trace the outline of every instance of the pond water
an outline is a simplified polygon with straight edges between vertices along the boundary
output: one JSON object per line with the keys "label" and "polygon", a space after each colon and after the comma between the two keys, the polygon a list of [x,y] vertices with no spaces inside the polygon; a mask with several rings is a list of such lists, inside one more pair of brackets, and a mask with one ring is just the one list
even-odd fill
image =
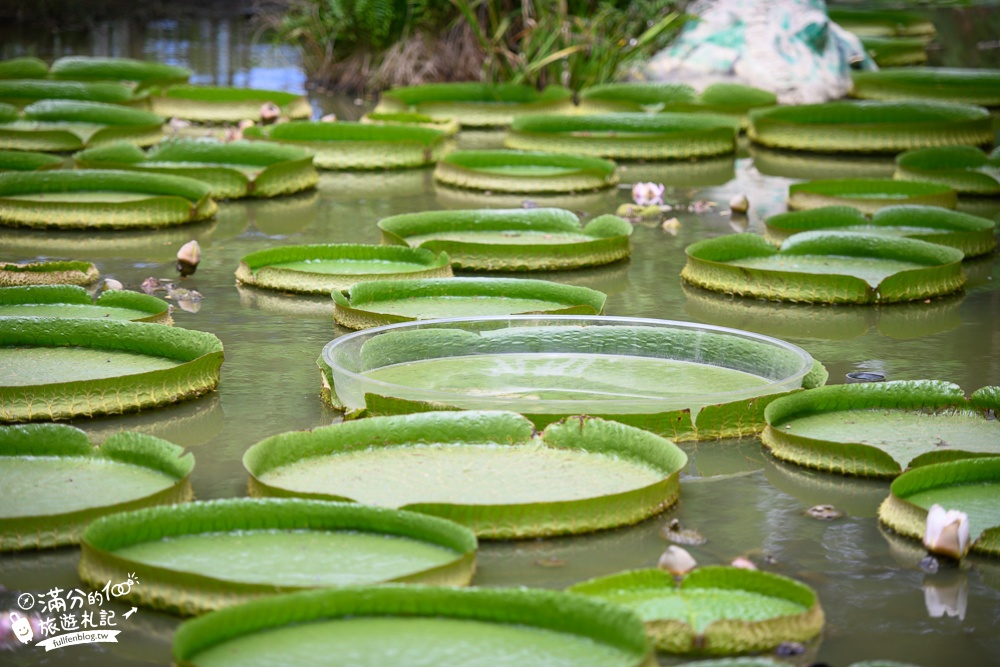
{"label": "pond water", "polygon": [[[683,477],[680,505],[664,515],[632,527],[579,537],[482,545],[475,583],[486,586],[519,585],[561,588],[581,580],[625,569],[653,566],[668,543],[658,533],[671,517],[705,534],[708,543],[688,548],[701,564],[727,563],[739,554],[749,556],[770,571],[794,577],[816,588],[828,619],[823,636],[788,664],[842,664],[879,657],[925,665],[988,665],[1000,663],[1000,563],[971,557],[968,568],[927,574],[917,568],[922,552],[880,530],[875,511],[888,492],[888,483],[848,479],[813,473],[777,462],[762,451],[759,439],[684,445],[692,460]],[[192,482],[198,499],[246,496],[247,477],[240,460],[247,447],[272,434],[324,425],[341,419],[319,399],[320,378],[315,362],[324,344],[347,331],[333,325],[330,299],[299,297],[235,286],[234,274],[240,256],[276,245],[335,242],[378,243],[377,221],[385,216],[430,209],[509,204],[511,200],[435,191],[429,170],[380,173],[324,173],[317,191],[271,202],[222,202],[217,220],[189,227],[163,231],[86,234],[0,229],[0,251],[6,260],[73,257],[94,259],[103,273],[136,290],[146,277],[174,278],[173,257],[181,244],[195,237],[204,255],[197,273],[182,284],[205,295],[199,312],[174,311],[176,326],[211,331],[224,342],[226,359],[218,392],[193,402],[133,415],[75,422],[99,441],[118,430],[140,430],[186,446],[198,459]],[[608,315],[675,319],[730,326],[781,337],[806,349],[827,366],[835,384],[851,371],[878,371],[893,379],[929,378],[953,381],[968,391],[1000,382],[1000,271],[996,254],[967,264],[968,286],[962,295],[930,302],[880,308],[794,306],[730,299],[682,286],[679,276],[688,243],[741,230],[763,232],[762,219],[783,210],[790,178],[760,173],[745,149],[732,167],[626,165],[624,180],[663,180],[677,205],[708,199],[719,204],[706,214],[679,212],[680,228],[674,236],[655,225],[635,227],[632,261],[587,271],[531,275],[606,291]],[[15,36],[0,41],[2,58],[33,50],[44,57],[68,53],[148,57],[195,68],[195,82],[258,86],[301,91],[305,83],[292,51],[255,43],[244,21],[207,21],[105,25],[85,39]],[[118,604],[119,643],[75,646],[48,653],[35,648],[0,654],[4,665],[168,665],[176,618],[144,609],[123,620],[127,607]],[[0,585],[12,592],[78,588],[76,549],[0,556]],[[979,7],[964,11],[940,10],[949,47],[931,54],[937,63],[998,66],[997,50],[977,50],[976,40],[996,39],[999,11]],[[819,167],[875,176],[886,167],[880,160],[799,160],[772,160],[768,172],[799,176]],[[559,201],[588,217],[612,211],[630,198],[626,189]],[[363,110],[351,99],[320,98],[317,107],[349,117]],[[848,516],[828,523],[810,518],[803,511],[815,504],[834,504]],[[747,217],[732,218],[722,212],[735,193],[746,193],[752,206]],[[963,202],[962,209],[1000,219],[1000,202]],[[465,144],[497,144],[500,134],[476,133],[462,137]],[[13,597],[0,592],[1,607],[13,606]],[[59,494],[61,489],[35,489],[32,493]],[[682,661],[660,656],[666,666]]]}

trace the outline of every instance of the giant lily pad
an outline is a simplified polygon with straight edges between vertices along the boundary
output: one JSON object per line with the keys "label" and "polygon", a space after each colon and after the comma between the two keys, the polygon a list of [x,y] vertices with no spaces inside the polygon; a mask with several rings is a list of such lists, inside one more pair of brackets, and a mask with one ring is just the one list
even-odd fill
{"label": "giant lily pad", "polygon": [[895,168],[894,156],[888,155],[852,153],[813,153],[801,151],[769,149],[759,144],[750,144],[749,150],[753,160],[753,165],[761,174],[798,180],[807,179],[849,178],[856,179],[872,178],[885,179],[892,178]]}
{"label": "giant lily pad", "polygon": [[704,240],[691,245],[686,249],[687,263],[681,273],[682,278],[698,287],[743,296],[776,300],[819,303],[890,303],[920,299],[952,293],[962,288],[966,280],[961,268],[962,251],[917,240],[851,232],[810,231],[787,238],[778,249],[756,234],[736,234]]}
{"label": "giant lily pad", "polygon": [[711,566],[695,569],[678,583],[671,574],[656,569],[631,571],[586,581],[571,587],[570,591],[590,595],[635,611],[645,623],[648,635],[656,648],[668,653],[722,655],[771,650],[784,641],[807,641],[820,633],[824,623],[824,615],[815,592],[807,586],[792,579],[769,573],[725,566]]}
{"label": "giant lily pad", "polygon": [[0,79],[42,79],[48,76],[49,69],[47,64],[43,61],[37,58],[31,57],[19,57],[15,58],[0,60]]}
{"label": "giant lily pad", "polygon": [[194,465],[194,457],[167,441],[140,433],[120,433],[112,436],[96,449],[83,431],[66,425],[33,424],[0,428],[0,482],[7,498],[0,508],[0,551],[54,547],[79,543],[84,528],[92,521],[107,514],[159,504],[170,504],[191,500],[192,493],[188,477]]}
{"label": "giant lily pad", "polygon": [[168,304],[161,299],[141,293],[119,290],[104,291],[95,303],[87,290],[80,286],[64,285],[41,285],[37,286],[9,287],[0,288],[0,317],[65,317],[100,318],[172,324]]}
{"label": "giant lily pad", "polygon": [[532,589],[488,589],[388,585],[307,591],[257,600],[218,611],[182,624],[174,638],[174,662],[191,667],[261,667],[285,661],[296,665],[313,663],[318,655],[335,656],[339,663],[355,665],[434,665],[438,667],[458,667],[473,664],[526,667],[651,667],[656,664],[639,620],[627,610],[591,598],[555,591]]}
{"label": "giant lily pad", "polygon": [[828,386],[776,400],[769,405],[765,413],[768,424],[761,437],[776,457],[796,464],[837,473],[867,477],[895,477],[907,468],[971,456],[1000,455],[1000,421],[986,419],[985,411],[999,407],[997,388],[982,390],[970,402],[956,384],[932,381],[897,381]]}
{"label": "giant lily pad", "polygon": [[58,156],[45,153],[14,150],[0,150],[0,172],[9,171],[32,171],[43,169],[59,168],[63,165],[64,159]]}
{"label": "giant lily pad", "polygon": [[75,417],[122,413],[172,403],[201,395],[217,387],[223,355],[222,344],[214,335],[150,323],[86,319],[13,317],[0,319],[0,422],[13,422],[66,419]]}
{"label": "giant lily pad", "polygon": [[833,7],[828,10],[828,17],[843,28],[860,36],[909,36],[931,38],[936,34],[936,29],[932,21],[919,13],[890,9],[879,9],[840,7]]}
{"label": "giant lily pad", "polygon": [[904,150],[948,144],[991,145],[994,137],[990,113],[981,107],[940,102],[883,102],[879,101],[853,102],[838,101],[819,104],[773,107],[752,111],[748,136],[755,142],[773,148],[829,152],[848,152],[897,153]]}
{"label": "giant lily pad", "polygon": [[942,101],[990,107],[1000,107],[1000,69],[972,68],[928,68],[904,68],[852,73],[853,84],[852,97],[881,100]]}
{"label": "giant lily pad", "polygon": [[504,84],[494,85],[462,82],[429,84],[397,88],[383,92],[376,112],[389,112],[410,111],[438,118],[454,118],[464,127],[488,127],[507,126],[520,115],[534,113],[558,113],[572,108],[571,91],[557,86],[549,86],[540,92],[530,86],[518,84]]}
{"label": "giant lily pad", "polygon": [[730,154],[734,152],[739,121],[716,114],[662,113],[658,114],[624,113],[587,116],[532,115],[519,118],[514,121],[504,143],[509,148],[524,150],[575,154],[596,157],[635,159],[685,159]]}
{"label": "giant lily pad", "polygon": [[435,181],[463,188],[503,192],[541,193],[560,192],[575,192],[607,188],[618,184],[618,174],[614,163],[607,160],[554,153],[529,152],[499,150],[461,151],[450,153],[439,162],[434,173]]}
{"label": "giant lily pad", "polygon": [[127,104],[135,102],[137,98],[131,88],[119,83],[95,82],[79,82],[27,79],[15,79],[13,80],[0,80],[0,101],[22,107],[41,100],[70,100],[116,104]]}
{"label": "giant lily pad", "polygon": [[83,168],[131,169],[190,177],[206,182],[211,188],[211,197],[218,198],[271,197],[298,192],[316,186],[319,177],[312,165],[312,154],[301,148],[259,142],[239,141],[224,143],[208,140],[175,140],[162,143],[145,153],[132,145],[119,143],[83,151],[74,156],[77,165]]}
{"label": "giant lily pad", "polygon": [[699,94],[688,84],[649,82],[628,82],[595,85],[580,91],[580,109],[586,114],[625,112],[652,111],[716,113],[732,116],[742,125],[746,125],[746,114],[752,108],[770,106],[777,103],[774,93],[749,86],[733,83],[715,83],[708,86]]}
{"label": "giant lily pad", "polygon": [[312,294],[329,294],[333,290],[344,290],[355,284],[366,281],[448,277],[452,275],[448,254],[417,248],[347,244],[327,244],[322,245],[287,246],[267,249],[248,254],[241,259],[236,275],[240,283],[269,289]]}
{"label": "giant lily pad", "polygon": [[794,184],[789,187],[788,205],[790,209],[806,209],[837,205],[853,206],[866,214],[871,214],[884,207],[900,205],[926,205],[954,209],[957,205],[957,193],[948,186],[917,181],[896,181],[889,179],[853,179],[845,178],[808,181]]}
{"label": "giant lily pad", "polygon": [[125,141],[146,147],[161,140],[163,118],[152,113],[108,103],[55,100],[44,100],[25,107],[21,120],[0,124],[0,147],[17,150],[52,151],[72,151],[116,141]]}
{"label": "giant lily pad", "polygon": [[437,161],[443,153],[445,135],[441,131],[418,127],[341,122],[333,123],[304,121],[284,123],[264,128],[251,127],[244,132],[246,138],[274,141],[307,148],[315,153],[314,162],[316,167],[324,169],[387,169],[420,167]]}
{"label": "giant lily pad", "polygon": [[916,180],[947,185],[961,194],[996,196],[1000,195],[1000,149],[996,149],[988,155],[980,149],[969,146],[951,146],[926,148],[907,152],[897,156],[895,178],[903,180]]}
{"label": "giant lily pad", "polygon": [[383,242],[423,248],[437,252],[447,252],[454,266],[465,269],[501,271],[569,269],[606,264],[628,258],[631,252],[629,238],[633,227],[623,219],[609,215],[599,216],[582,227],[575,214],[561,209],[539,208],[535,209],[464,210],[438,211],[390,216],[378,222]]}
{"label": "giant lily pad", "polygon": [[233,499],[142,510],[107,517],[90,525],[82,537],[80,577],[96,589],[106,582],[138,577],[141,584],[124,596],[131,602],[186,615],[199,614],[264,595],[314,588],[373,584],[391,581],[465,585],[472,579],[477,541],[472,532],[451,522],[419,514],[352,504],[292,499]]}
{"label": "giant lily pad", "polygon": [[489,278],[445,278],[417,280],[385,281],[358,284],[349,289],[346,295],[334,289],[332,297],[336,305],[334,316],[336,322],[348,328],[359,329],[400,322],[451,317],[516,314],[572,314],[599,315],[603,310],[606,295],[598,291],[541,280]]}
{"label": "giant lily pad", "polygon": [[319,362],[326,387],[324,397],[351,414],[397,414],[424,410],[507,409],[526,414],[539,428],[568,415],[586,413],[640,427],[665,436],[681,439],[731,437],[754,433],[763,428],[763,407],[781,393],[825,382],[825,372],[803,351],[782,341],[744,332],[679,322],[625,318],[567,316],[508,316],[452,319],[391,325],[343,336],[326,345]]}
{"label": "giant lily pad", "polygon": [[291,496],[352,501],[431,514],[459,522],[484,538],[505,539],[581,533],[636,523],[672,505],[680,494],[678,474],[688,457],[672,443],[647,431],[591,417],[574,417],[552,424],[537,435],[530,420],[510,412],[469,411],[465,412],[433,412],[350,421],[308,431],[276,435],[249,448],[243,461],[250,474],[250,494],[261,496]]}
{"label": "giant lily pad", "polygon": [[125,58],[70,56],[57,59],[50,68],[50,76],[55,79],[78,81],[120,81],[137,83],[141,87],[153,85],[168,85],[178,83],[186,83],[193,72],[187,68],[156,62]]}
{"label": "giant lily pad", "polygon": [[374,112],[366,114],[359,120],[363,123],[411,126],[417,126],[440,131],[450,137],[458,133],[460,125],[456,119],[435,117],[423,114],[403,111],[404,112],[392,112],[378,113]]}
{"label": "giant lily pad", "polygon": [[150,100],[153,111],[165,117],[173,117],[207,123],[238,122],[245,119],[259,119],[262,105],[269,103],[277,105],[283,115],[291,119],[306,119],[312,116],[312,109],[305,97],[288,92],[243,88],[185,85],[173,85],[153,95]]}
{"label": "giant lily pad", "polygon": [[899,206],[882,208],[868,218],[857,209],[843,206],[831,206],[776,215],[766,220],[766,239],[778,243],[799,232],[818,230],[831,230],[860,232],[912,238],[948,246],[961,250],[967,258],[989,253],[996,249],[995,223],[987,219],[937,207],[917,206]]}
{"label": "giant lily pad", "polygon": [[861,38],[862,46],[878,67],[894,67],[918,65],[926,63],[928,59],[925,39],[918,37],[895,37],[870,36]]}
{"label": "giant lily pad", "polygon": [[[879,518],[887,526],[901,535],[919,540],[924,536],[928,510],[936,503],[948,510],[958,510],[967,514],[969,523],[970,552],[1000,558],[1000,457],[962,459],[918,467],[899,476],[890,487],[891,493],[879,509]],[[996,391],[992,400],[996,404]]]}
{"label": "giant lily pad", "polygon": [[186,177],[113,170],[53,170],[42,172],[0,173],[0,225],[20,227],[43,227],[65,229],[108,229],[165,227],[208,219],[215,214],[217,207],[206,184]]}
{"label": "giant lily pad", "polygon": [[93,263],[79,261],[45,261],[47,262],[16,263],[0,262],[0,286],[9,287],[36,285],[59,285],[64,284],[85,286],[96,282],[99,277],[99,271]]}

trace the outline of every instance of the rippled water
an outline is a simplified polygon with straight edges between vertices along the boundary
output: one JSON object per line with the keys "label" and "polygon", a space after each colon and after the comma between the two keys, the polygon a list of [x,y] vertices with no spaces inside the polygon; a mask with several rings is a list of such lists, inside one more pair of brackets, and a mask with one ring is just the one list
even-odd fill
{"label": "rippled water", "polygon": [[[691,459],[677,508],[644,524],[591,536],[482,545],[476,584],[558,587],[622,569],[652,566],[668,543],[658,535],[660,527],[673,516],[707,536],[707,544],[688,548],[701,564],[725,563],[742,554],[816,588],[828,618],[823,638],[789,663],[844,665],[860,659],[884,658],[924,665],[988,665],[1000,663],[1000,564],[972,557],[968,568],[925,574],[915,566],[923,554],[880,530],[875,514],[889,484],[822,475],[778,463],[763,453],[758,439],[685,445]],[[341,416],[321,403],[316,360],[324,343],[345,332],[332,323],[332,302],[237,287],[233,275],[241,255],[284,243],[379,242],[376,220],[392,214],[439,208],[520,204],[515,200],[436,192],[427,170],[383,173],[325,173],[317,192],[269,202],[225,202],[216,221],[177,230],[114,234],[47,233],[0,229],[0,251],[4,259],[27,260],[75,255],[95,259],[101,271],[135,289],[146,277],[174,277],[173,256],[182,243],[196,237],[204,249],[201,267],[183,285],[206,295],[199,313],[175,311],[176,326],[213,331],[225,344],[226,359],[218,392],[204,399],[135,415],[76,422],[97,440],[124,429],[145,431],[187,447],[198,458],[192,484],[199,499],[245,496],[247,479],[240,458],[249,445],[276,433],[328,424]],[[781,337],[805,348],[830,369],[832,383],[857,370],[881,371],[893,379],[933,378],[956,382],[968,392],[1000,380],[1000,275],[996,255],[968,264],[969,287],[962,295],[933,302],[878,308],[792,306],[730,299],[683,287],[678,277],[688,243],[738,230],[762,231],[762,218],[781,211],[790,177],[816,170],[876,175],[885,161],[797,159],[790,163],[771,155],[762,175],[750,158],[688,166],[630,165],[623,180],[663,180],[677,204],[706,199],[720,204],[708,214],[677,213],[681,226],[676,237],[653,225],[635,228],[632,261],[598,269],[543,277],[606,291],[607,314],[685,320],[737,327]],[[34,42],[42,56],[68,52],[144,56],[194,67],[197,81],[301,90],[303,80],[291,52],[253,43],[245,24],[225,22],[156,24],[124,37],[114,23],[89,41],[55,44],[46,39]],[[175,618],[142,608],[126,621],[119,606],[120,643],[69,647],[50,654],[35,648],[0,654],[2,665],[168,665]],[[0,557],[0,584],[13,592],[77,588],[76,549]],[[622,191],[555,200],[588,216],[612,211],[629,197]],[[950,50],[933,54],[942,62],[997,66],[996,52],[967,48],[960,60]],[[746,192],[752,205],[747,219],[733,219],[721,213],[732,194]],[[808,518],[802,511],[815,504],[834,504],[848,515],[830,523]],[[978,7],[958,16],[978,30],[997,19]],[[963,207],[999,219],[999,202],[974,202]],[[5,57],[31,49],[23,37],[0,46]],[[462,140],[468,144],[495,144],[499,135],[478,132]],[[355,110],[353,101],[323,99],[323,109]],[[941,33],[950,35],[961,27],[949,23]],[[0,594],[4,608],[14,602]],[[927,606],[934,599],[952,603]]]}

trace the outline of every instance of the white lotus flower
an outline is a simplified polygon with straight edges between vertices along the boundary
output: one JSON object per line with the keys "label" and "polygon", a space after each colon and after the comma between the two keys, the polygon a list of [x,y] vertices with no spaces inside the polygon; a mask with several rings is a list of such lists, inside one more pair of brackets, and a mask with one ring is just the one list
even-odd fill
{"label": "white lotus flower", "polygon": [[632,193],[633,200],[637,205],[644,206],[661,205],[663,202],[662,198],[665,188],[664,184],[658,184],[651,182],[645,183],[637,183],[633,186]]}
{"label": "white lotus flower", "polygon": [[966,555],[970,542],[970,533],[969,522],[967,514],[958,510],[947,510],[935,503],[928,512],[923,544],[932,553],[949,556],[956,559],[960,559]]}
{"label": "white lotus flower", "polygon": [[658,562],[658,567],[676,576],[683,575],[697,567],[697,563],[688,551],[678,546],[670,546],[661,556]]}

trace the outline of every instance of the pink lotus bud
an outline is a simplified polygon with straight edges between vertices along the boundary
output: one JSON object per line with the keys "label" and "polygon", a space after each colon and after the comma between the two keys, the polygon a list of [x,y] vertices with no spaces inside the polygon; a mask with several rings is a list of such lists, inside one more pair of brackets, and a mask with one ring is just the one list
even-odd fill
{"label": "pink lotus bud", "polygon": [[194,274],[200,261],[201,257],[200,247],[196,240],[192,240],[184,245],[177,253],[177,271],[184,277]]}
{"label": "pink lotus bud", "polygon": [[758,570],[757,566],[749,559],[745,557],[741,556],[736,558],[732,561],[730,565],[737,568],[752,570]]}
{"label": "pink lotus bud", "polygon": [[659,569],[664,570],[676,576],[683,575],[697,567],[697,563],[687,550],[674,545],[667,548],[658,561],[658,565]]}
{"label": "pink lotus bud", "polygon": [[928,512],[923,544],[931,553],[949,556],[959,560],[967,554],[970,543],[970,533],[969,522],[967,514],[958,510],[947,510],[934,503]]}
{"label": "pink lotus bud", "polygon": [[281,108],[272,102],[265,102],[260,109],[260,119],[263,124],[270,124],[276,121],[281,114]]}

